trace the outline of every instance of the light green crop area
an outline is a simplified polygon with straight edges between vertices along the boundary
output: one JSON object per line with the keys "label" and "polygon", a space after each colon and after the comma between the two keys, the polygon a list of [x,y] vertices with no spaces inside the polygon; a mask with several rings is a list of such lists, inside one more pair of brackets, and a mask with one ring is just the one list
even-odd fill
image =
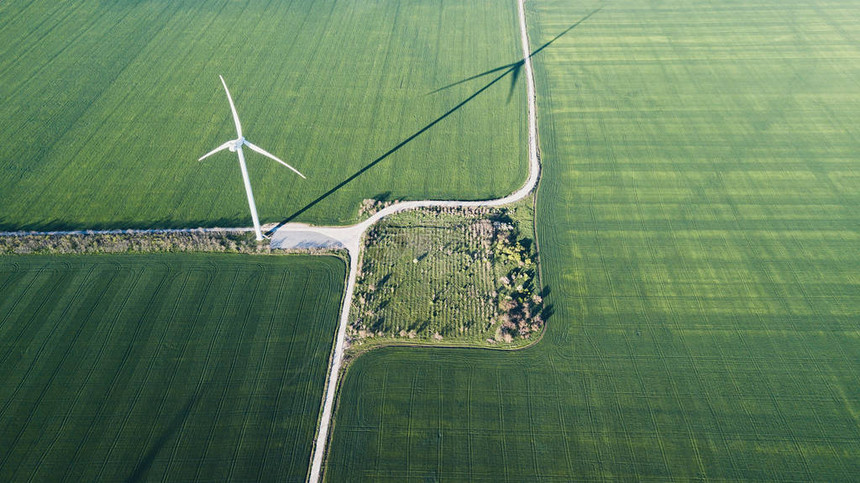
{"label": "light green crop area", "polygon": [[247,151],[250,176],[263,222],[279,222],[291,217],[322,224],[356,221],[361,200],[370,197],[480,199],[503,196],[521,185],[526,176],[524,94],[517,76],[503,69],[460,84],[465,78],[516,61],[521,55],[514,3],[498,0],[461,2],[321,1],[150,0],[137,2],[14,0],[0,2],[0,192],[0,229],[244,226],[251,224],[236,155],[225,151],[199,164],[197,158],[236,135],[218,74],[223,74],[234,96],[246,138],[303,171],[308,180],[255,153]]}
{"label": "light green crop area", "polygon": [[860,122],[860,7],[856,2],[816,0],[720,2],[627,0],[606,2],[527,1],[532,45],[537,47],[603,7],[535,56],[543,168],[537,208],[537,227],[543,276],[555,314],[547,320],[547,334],[536,346],[516,353],[469,350],[383,349],[358,357],[344,377],[326,475],[330,481],[363,477],[376,480],[431,479],[512,481],[555,480],[854,480],[860,471]]}
{"label": "light green crop area", "polygon": [[48,256],[0,256],[0,481],[129,481],[166,479],[176,481],[218,479],[248,481],[265,479],[299,481],[305,477],[343,288],[345,265],[334,257],[159,254],[153,255]]}

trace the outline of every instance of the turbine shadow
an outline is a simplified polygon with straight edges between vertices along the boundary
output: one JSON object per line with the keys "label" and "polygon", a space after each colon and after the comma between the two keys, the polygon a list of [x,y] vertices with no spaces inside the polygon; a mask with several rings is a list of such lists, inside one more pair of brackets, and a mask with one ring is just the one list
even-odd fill
{"label": "turbine shadow", "polygon": [[[395,146],[354,173],[279,223],[273,228],[265,233],[270,236],[279,228],[295,219],[363,174],[399,150],[446,118],[460,109],[509,74],[513,73],[512,82],[508,96],[508,103],[511,100],[520,71],[525,62],[525,58],[515,62],[497,67],[442,87],[427,94],[429,95],[491,74],[502,72],[485,85],[461,101],[456,105],[399,143]],[[594,10],[530,53],[527,58],[532,58],[595,14],[602,10],[602,6]]]}
{"label": "turbine shadow", "polygon": [[515,88],[517,84],[522,67],[526,63],[523,61],[521,61],[516,64],[514,68],[509,91],[506,103],[508,104],[510,103],[515,92]]}
{"label": "turbine shadow", "polygon": [[[427,95],[434,94],[485,76],[508,68],[522,66],[525,60],[519,60],[519,61],[494,68],[449,84],[429,92]],[[589,13],[545,43],[530,53],[529,58],[534,57],[553,43],[574,29],[604,8],[603,5]]]}
{"label": "turbine shadow", "polygon": [[270,235],[279,228],[299,216],[348,184],[379,163],[387,158],[446,118],[460,109],[472,100],[498,82],[516,68],[512,67],[495,78],[487,84],[435,119],[362,168],[291,215],[268,232],[267,235]]}
{"label": "turbine shadow", "polygon": [[497,67],[450,84],[444,86],[436,89],[426,94],[427,95],[431,95],[451,88],[456,86],[488,75],[497,72],[510,68],[523,63],[523,61],[521,60],[516,62]]}

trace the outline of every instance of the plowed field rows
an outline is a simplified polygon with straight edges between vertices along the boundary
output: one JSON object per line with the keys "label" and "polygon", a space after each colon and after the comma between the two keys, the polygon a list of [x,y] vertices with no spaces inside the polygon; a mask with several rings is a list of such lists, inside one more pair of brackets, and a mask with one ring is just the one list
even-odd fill
{"label": "plowed field rows", "polygon": [[0,257],[0,481],[49,480],[108,481],[148,479],[300,480],[305,477],[345,274],[342,261],[327,257],[283,257],[165,255],[53,256]]}

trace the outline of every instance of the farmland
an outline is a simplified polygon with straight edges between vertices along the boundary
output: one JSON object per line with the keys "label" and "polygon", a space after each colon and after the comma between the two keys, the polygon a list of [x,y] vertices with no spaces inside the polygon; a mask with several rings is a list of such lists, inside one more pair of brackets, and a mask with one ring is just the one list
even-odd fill
{"label": "farmland", "polygon": [[345,275],[343,262],[331,257],[161,254],[155,255],[47,256],[5,256],[0,261],[0,481],[49,480],[112,481],[146,479],[190,480],[211,478],[300,480],[305,477]]}
{"label": "farmland", "polygon": [[319,223],[355,222],[360,200],[384,194],[395,199],[483,199],[505,195],[520,186],[526,169],[524,95],[516,77],[500,71],[461,83],[470,76],[511,63],[520,57],[515,12],[510,2],[495,0],[464,2],[269,1],[195,0],[133,2],[16,0],[0,2],[0,135],[5,140],[0,146],[0,230],[155,227],[246,226],[250,221],[235,156],[224,153],[197,164],[197,157],[236,135],[217,75],[223,73],[235,98],[247,137],[300,169],[309,179],[303,180],[270,160],[249,153],[249,170],[263,222],[277,222],[288,218]]}
{"label": "farmland", "polygon": [[544,172],[538,194],[537,227],[543,274],[555,311],[539,344],[512,354],[485,350],[390,348],[371,352],[354,360],[343,380],[326,472],[328,481],[350,478],[387,479],[648,479],[853,480],[860,471],[860,249],[860,176],[858,172],[860,97],[859,7],[853,2],[810,1],[700,2],[654,2],[625,0],[610,3],[545,0],[527,3],[532,45],[541,45],[598,8],[603,8],[535,56]]}
{"label": "farmland", "polygon": [[[853,480],[860,471],[860,134],[860,5],[832,0],[636,0],[598,1],[531,0],[526,3],[537,78],[543,169],[535,213],[549,323],[540,342],[521,351],[388,347],[353,358],[342,379],[325,473],[327,479],[407,480]],[[310,175],[306,182],[264,159],[248,159],[263,219],[339,223],[357,219],[360,199],[487,198],[506,194],[521,185],[526,161],[523,87],[511,63],[519,58],[514,2],[231,1],[59,2],[0,3],[0,136],[0,229],[180,226],[248,224],[234,160],[225,155],[197,165],[196,157],[234,135],[216,74],[227,76],[249,137]],[[163,254],[0,257],[0,480],[302,479],[305,475],[345,269],[333,258]],[[421,273],[405,271],[403,286]]]}

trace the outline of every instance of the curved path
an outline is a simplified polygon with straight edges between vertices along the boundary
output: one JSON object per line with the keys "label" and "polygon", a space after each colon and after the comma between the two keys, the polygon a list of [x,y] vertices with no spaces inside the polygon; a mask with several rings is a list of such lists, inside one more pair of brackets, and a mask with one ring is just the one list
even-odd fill
{"label": "curved path", "polygon": [[481,201],[455,201],[433,200],[400,202],[383,209],[361,223],[342,227],[329,227],[292,223],[281,226],[272,235],[271,247],[278,248],[342,247],[349,251],[349,272],[338,329],[324,396],[323,407],[314,448],[308,481],[314,483],[320,480],[323,460],[325,455],[334,403],[343,359],[345,336],[357,274],[362,235],[375,223],[392,214],[407,210],[428,207],[491,207],[509,204],[524,198],[536,187],[540,172],[540,163],[538,147],[535,90],[523,0],[517,0],[519,21],[524,64],[527,82],[528,114],[528,143],[529,175],[524,185],[518,190],[503,198]]}

